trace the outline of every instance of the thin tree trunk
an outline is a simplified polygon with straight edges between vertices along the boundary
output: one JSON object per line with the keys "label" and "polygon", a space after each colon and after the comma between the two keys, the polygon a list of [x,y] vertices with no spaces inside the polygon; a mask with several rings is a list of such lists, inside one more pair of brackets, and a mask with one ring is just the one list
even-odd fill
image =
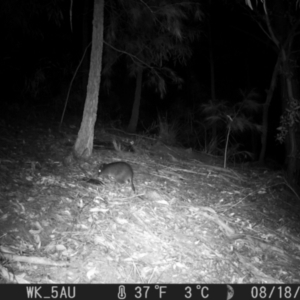
{"label": "thin tree trunk", "polygon": [[104,4],[104,0],[94,0],[93,32],[92,37],[92,45],[89,77],[87,89],[87,93],[84,110],[82,122],[74,148],[74,155],[77,157],[81,157],[85,158],[89,157],[92,153],[93,148],[94,130],[94,126],[96,119],[97,115],[97,111],[99,91],[100,84],[101,78],[102,60],[103,44]]}
{"label": "thin tree trunk", "polygon": [[[214,61],[213,42],[213,31],[212,27],[213,17],[213,13],[212,0],[209,1],[209,6],[210,16],[208,20],[208,31],[209,49],[209,53],[210,73],[210,82],[211,98],[213,103],[217,102],[216,101],[216,97],[215,78],[215,65]],[[211,134],[212,132],[211,140],[214,142],[210,144],[216,146],[212,147],[211,146],[211,151],[214,151],[217,145],[217,123],[213,123],[212,125]]]}
{"label": "thin tree trunk", "polygon": [[[296,131],[297,122],[295,122],[288,127],[288,134],[286,138],[286,161],[287,173],[288,181],[293,184],[297,184],[297,180],[296,176],[299,175],[300,169],[299,161],[297,158],[297,149],[299,149],[299,141],[297,144]],[[294,111],[296,105],[292,104],[296,100],[299,104],[299,90],[297,86],[299,84],[296,78],[295,74],[297,66],[292,66],[289,61],[296,61],[296,57],[295,59],[289,50],[290,55],[288,55],[283,49],[282,53],[283,61],[283,76],[285,76],[286,84],[284,85],[286,89],[286,95],[288,96],[288,100],[286,106],[290,111]]]}
{"label": "thin tree trunk", "polygon": [[[89,23],[90,18],[90,14],[89,12],[92,7],[91,4],[91,0],[86,0],[80,5],[83,5],[83,9],[82,28],[82,53],[84,53],[86,48],[89,44],[91,36],[90,35],[90,21]],[[88,50],[85,56],[84,55],[81,71],[82,69],[81,92],[82,96],[84,97],[86,96],[88,79],[89,66],[89,62],[90,62],[88,53],[90,53]]]}
{"label": "thin tree trunk", "polygon": [[262,148],[261,149],[259,159],[259,163],[263,163],[265,156],[267,145],[268,124],[268,118],[269,108],[273,95],[276,85],[278,76],[281,58],[280,54],[279,53],[277,60],[277,62],[274,68],[271,81],[266,100],[263,106],[263,116],[262,125],[261,144]]}
{"label": "thin tree trunk", "polygon": [[136,83],[135,96],[132,111],[131,118],[127,130],[130,132],[136,132],[136,129],[139,116],[139,110],[141,99],[142,83],[142,79],[143,71],[142,67],[139,67],[137,72]]}
{"label": "thin tree trunk", "polygon": [[211,98],[214,102],[216,98],[215,83],[215,73],[214,69],[215,69],[214,63],[213,46],[213,37],[212,24],[211,26],[212,20],[213,9],[212,6],[212,0],[209,1],[210,11],[210,18],[208,19],[208,23],[209,47],[209,54],[210,70],[211,88]]}

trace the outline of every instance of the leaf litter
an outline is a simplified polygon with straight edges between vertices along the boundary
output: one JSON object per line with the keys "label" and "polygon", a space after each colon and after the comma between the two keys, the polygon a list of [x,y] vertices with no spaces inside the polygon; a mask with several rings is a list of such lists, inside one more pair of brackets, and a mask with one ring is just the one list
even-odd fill
{"label": "leaf litter", "polygon": [[217,159],[183,149],[168,147],[158,143],[154,145],[136,141],[138,153],[122,153],[111,150],[95,150],[85,167],[91,175],[102,162],[125,160],[134,169],[137,194],[133,193],[129,186],[107,181],[102,186],[81,180],[86,176],[75,160],[68,159],[68,164],[63,163],[72,150],[70,141],[75,141],[76,135],[67,127],[62,134],[40,129],[31,128],[23,132],[22,141],[11,139],[6,135],[1,151],[0,168],[0,278],[2,282],[43,283],[239,283],[299,283],[300,255],[299,222],[300,204],[296,194],[287,186],[282,173],[266,169],[231,166],[224,170]]}

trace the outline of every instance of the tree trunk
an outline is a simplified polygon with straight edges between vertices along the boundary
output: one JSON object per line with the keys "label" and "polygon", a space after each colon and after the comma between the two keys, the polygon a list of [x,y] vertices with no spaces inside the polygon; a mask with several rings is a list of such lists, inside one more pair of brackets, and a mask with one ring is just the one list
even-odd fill
{"label": "tree trunk", "polygon": [[[291,112],[295,111],[295,107],[299,106],[299,102],[300,92],[298,86],[299,83],[297,77],[297,65],[292,66],[290,62],[294,62],[298,60],[293,55],[289,50],[290,55],[287,55],[283,49],[282,53],[283,61],[283,75],[285,78],[286,84],[283,85],[286,89],[287,100],[286,107]],[[298,158],[297,160],[297,155],[299,147],[299,142],[297,138],[297,122],[294,121],[288,128],[288,134],[286,137],[286,157],[285,164],[287,169],[287,173],[288,181],[293,184],[297,184],[297,176],[299,176],[300,170],[300,162]]]}
{"label": "tree trunk", "polygon": [[281,59],[281,57],[279,53],[277,60],[277,62],[274,68],[271,81],[266,100],[263,106],[263,118],[262,123],[261,144],[261,149],[259,157],[259,162],[262,163],[264,162],[267,145],[268,125],[268,118],[269,108],[273,95],[276,86],[279,70]]}
{"label": "tree trunk", "polygon": [[[91,36],[90,35],[90,23],[89,21],[91,16],[90,15],[90,11],[92,8],[91,2],[90,0],[88,1],[82,1],[84,2],[80,5],[83,5],[83,9],[82,28],[82,53],[86,53],[85,52],[86,47],[88,47],[90,40]],[[86,95],[88,79],[89,65],[90,60],[89,59],[89,54],[88,56],[89,51],[88,50],[83,59],[82,66],[81,71],[82,69],[81,91],[82,97],[85,97]]]}
{"label": "tree trunk", "polygon": [[131,117],[127,130],[130,132],[136,132],[136,129],[139,116],[139,110],[141,98],[142,84],[142,79],[143,71],[142,67],[139,67],[137,72],[136,83],[135,96],[132,111]]}
{"label": "tree trunk", "polygon": [[[213,29],[212,25],[213,21],[213,12],[214,8],[213,7],[212,0],[210,0],[209,3],[209,15],[210,15],[208,19],[208,30],[209,50],[209,54],[210,74],[210,82],[211,98],[213,103],[217,102],[216,101],[216,97],[215,76],[215,63],[214,59],[213,42]],[[217,142],[217,123],[215,122],[210,126],[212,126],[211,131],[211,135],[212,133],[211,139],[212,143],[210,143],[212,147],[209,149],[213,152],[216,148],[218,143]]]}
{"label": "tree trunk", "polygon": [[209,58],[210,68],[210,72],[211,86],[210,84],[211,90],[211,98],[213,101],[213,103],[216,99],[215,80],[215,68],[214,64],[213,39],[213,29],[212,31],[213,13],[212,0],[209,1],[210,16],[208,20],[208,32],[209,38],[208,36],[209,42]]}
{"label": "tree trunk", "polygon": [[82,122],[74,148],[74,155],[77,157],[81,157],[85,158],[89,157],[92,153],[93,148],[94,130],[94,126],[97,116],[97,112],[98,100],[101,76],[102,63],[103,41],[103,33],[104,15],[103,11],[104,7],[104,0],[94,0],[93,30],[92,37],[92,46],[90,64],[89,80],[88,81],[87,92]]}

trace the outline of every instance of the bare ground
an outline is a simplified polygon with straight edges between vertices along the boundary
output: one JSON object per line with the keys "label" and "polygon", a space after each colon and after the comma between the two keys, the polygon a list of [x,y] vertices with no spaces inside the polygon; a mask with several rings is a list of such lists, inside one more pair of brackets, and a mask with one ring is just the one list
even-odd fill
{"label": "bare ground", "polygon": [[[0,282],[57,283],[273,283],[295,283],[300,281],[300,240],[299,236],[300,202],[295,192],[289,187],[280,171],[272,171],[267,169],[236,166],[223,169],[219,160],[190,150],[161,146],[141,137],[135,137],[135,153],[125,153],[95,147],[92,158],[87,162],[69,160],[79,125],[66,127],[60,132],[51,130],[40,124],[10,127],[2,122],[0,132]],[[131,164],[135,174],[134,181],[137,193],[133,193],[129,186],[106,181],[104,185],[90,184],[83,180],[89,175],[93,177],[100,163],[123,160]],[[95,138],[99,141],[111,137],[104,131],[96,130]]]}

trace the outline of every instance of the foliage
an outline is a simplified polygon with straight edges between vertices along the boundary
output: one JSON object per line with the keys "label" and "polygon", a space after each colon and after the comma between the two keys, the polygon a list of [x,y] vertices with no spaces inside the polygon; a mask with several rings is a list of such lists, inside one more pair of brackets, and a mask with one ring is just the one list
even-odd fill
{"label": "foliage", "polygon": [[[253,9],[252,2],[255,2],[252,0],[245,0],[246,5],[250,7],[251,9],[252,11]],[[300,6],[300,0],[297,0],[295,4],[295,8],[298,6]],[[266,1],[267,0],[260,0],[260,2],[264,5],[265,5]],[[257,5],[259,1],[259,0],[256,0],[255,3]]]}
{"label": "foliage", "polygon": [[159,140],[168,145],[175,145],[176,143],[176,139],[178,132],[178,128],[179,126],[177,121],[169,122],[167,119],[167,117],[164,118],[160,116],[158,117],[159,133]]}
{"label": "foliage", "polygon": [[176,2],[172,0],[162,2],[158,0],[150,1],[117,0],[110,2],[107,15],[109,19],[107,28],[105,34],[105,50],[103,75],[106,75],[106,79],[105,86],[109,88],[111,84],[109,79],[112,74],[112,66],[120,59],[122,55],[126,55],[129,76],[135,76],[139,67],[147,71],[145,76],[147,85],[154,86],[160,93],[162,97],[166,91],[165,82],[163,76],[178,84],[182,82],[172,69],[165,64],[169,62],[184,64],[191,54],[191,50],[188,43],[197,37],[198,32],[192,29],[186,25],[191,17],[198,20],[202,15],[197,2],[186,1]]}
{"label": "foliage", "polygon": [[292,100],[294,101],[289,101],[288,107],[285,111],[283,115],[281,116],[280,123],[281,124],[277,129],[279,132],[276,137],[279,142],[283,143],[290,127],[294,126],[295,122],[299,124],[300,118],[300,104],[298,100],[294,99]]}
{"label": "foliage", "polygon": [[217,101],[213,102],[212,100],[202,105],[203,111],[207,116],[205,120],[211,126],[217,123],[225,123],[230,126],[232,131],[244,131],[247,129],[255,129],[260,130],[260,126],[259,126],[252,121],[253,114],[257,113],[261,110],[262,106],[256,99],[259,95],[254,91],[256,90],[252,90],[247,93],[240,91],[243,98],[243,100],[230,107],[228,102],[224,101]]}
{"label": "foliage", "polygon": [[253,158],[253,153],[250,152],[245,150],[240,150],[240,149],[242,145],[239,143],[236,142],[232,145],[228,147],[227,154],[227,160],[234,163],[245,162],[245,161]]}
{"label": "foliage", "polygon": [[37,69],[31,78],[26,78],[25,81],[23,92],[25,94],[27,94],[34,99],[37,99],[40,94],[42,90],[42,86],[44,85],[46,77],[45,76],[44,70],[42,68],[38,68],[40,69]]}
{"label": "foliage", "polygon": [[[17,88],[15,91],[21,92],[24,98],[36,99],[51,95],[51,85],[58,77],[58,65],[48,58],[41,55],[39,50],[44,50],[48,51],[45,46],[48,40],[45,37],[49,25],[54,27],[53,24],[60,26],[63,19],[62,9],[59,6],[62,0],[46,0],[42,1],[38,0],[2,0],[0,3],[0,23],[2,42],[1,52],[2,54],[1,75],[6,77],[5,79],[8,84],[7,90],[13,86],[15,80]],[[27,100],[23,103],[27,106]],[[18,76],[14,75],[18,71]],[[58,58],[64,61],[63,58]]]}
{"label": "foliage", "polygon": [[226,140],[224,160],[224,167],[226,167],[227,153],[230,135],[233,132],[243,132],[247,130],[254,130],[261,131],[261,126],[255,123],[252,117],[262,109],[262,105],[255,99],[259,96],[255,91],[256,90],[252,90],[248,93],[241,91],[240,92],[243,98],[241,101],[230,107],[228,103],[224,101],[216,102],[210,101],[202,106],[204,112],[207,116],[205,121],[212,127],[218,125],[226,124],[227,131]]}
{"label": "foliage", "polygon": [[37,27],[37,23],[46,16],[48,20],[49,20],[60,26],[63,16],[62,12],[59,6],[59,0],[49,0],[45,1],[35,0],[0,0],[0,19],[3,36],[2,36],[8,43],[17,47],[21,46],[20,40],[30,37],[37,37],[42,38],[43,36],[40,25]]}
{"label": "foliage", "polygon": [[[276,1],[256,0],[256,4],[257,8],[254,14],[258,15],[263,22],[257,22],[272,44],[278,56],[277,64],[280,64],[281,78],[281,87],[283,96],[281,99],[285,111],[281,117],[280,124],[278,128],[279,132],[276,137],[279,142],[283,143],[287,137],[285,145],[286,154],[285,161],[285,165],[287,169],[287,177],[292,183],[296,183],[295,179],[300,172],[300,166],[298,157],[299,149],[299,97],[299,87],[298,70],[299,60],[297,55],[299,42],[298,37],[299,33],[300,19],[299,0],[282,0]],[[260,159],[261,161],[264,157],[266,147],[267,129],[266,120],[268,116],[268,110],[269,103],[266,103],[264,114],[264,127],[262,139],[262,148]],[[246,5],[253,11],[252,0],[246,0]],[[272,100],[269,96],[269,102]]]}

